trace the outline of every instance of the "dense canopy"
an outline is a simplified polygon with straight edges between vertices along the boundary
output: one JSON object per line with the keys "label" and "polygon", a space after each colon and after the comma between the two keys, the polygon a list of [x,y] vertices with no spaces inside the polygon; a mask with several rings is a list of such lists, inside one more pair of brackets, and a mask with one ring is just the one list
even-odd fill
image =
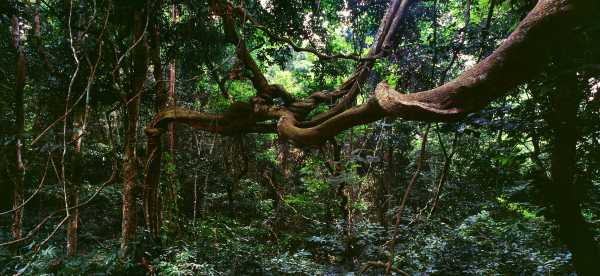
{"label": "dense canopy", "polygon": [[258,0],[156,0],[152,1],[10,0],[0,4],[0,112],[0,172],[0,274],[233,275],[441,274],[594,274],[600,255],[600,94],[600,2],[587,0]]}

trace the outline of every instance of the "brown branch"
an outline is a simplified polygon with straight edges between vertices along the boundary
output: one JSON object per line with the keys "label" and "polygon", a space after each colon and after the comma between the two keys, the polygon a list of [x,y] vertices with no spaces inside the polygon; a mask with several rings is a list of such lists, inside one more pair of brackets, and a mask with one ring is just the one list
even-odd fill
{"label": "brown branch", "polygon": [[[314,117],[311,121],[301,123],[297,126],[304,127],[310,127],[321,123],[337,115],[351,107],[361,90],[369,76],[372,68],[374,64],[374,60],[366,60],[359,64],[355,72],[342,86],[339,90],[342,92],[335,98],[341,98],[340,102],[329,110]],[[393,46],[397,44],[395,38],[397,34],[399,23],[403,20],[407,10],[414,0],[396,0],[391,2],[379,28],[376,41],[370,48],[369,56],[387,56]],[[311,108],[316,108],[317,104]]]}
{"label": "brown branch", "polygon": [[225,7],[221,6],[217,1],[212,1],[213,5],[217,6],[219,10],[223,10],[226,11],[217,13],[223,18],[223,26],[226,38],[232,44],[236,46],[236,53],[238,58],[252,73],[250,79],[254,87],[258,92],[257,96],[269,102],[274,98],[274,88],[270,85],[254,59],[251,55],[245,43],[245,40],[238,34],[235,21],[233,16],[234,8],[232,3],[228,2]]}
{"label": "brown branch", "polygon": [[380,83],[375,90],[375,97],[365,104],[349,109],[326,120],[319,125],[307,128],[300,128],[297,119],[291,114],[281,117],[278,128],[280,134],[301,144],[319,144],[341,131],[354,126],[378,120],[386,116],[400,117],[411,120],[430,121],[447,121],[459,119],[469,113],[477,111],[493,100],[503,95],[513,88],[534,77],[545,65],[548,57],[568,49],[568,38],[574,31],[590,24],[599,10],[598,3],[576,0],[569,1],[547,0],[539,3],[518,26],[514,32],[488,57],[450,82],[430,90],[411,94],[402,94],[392,89],[385,83]]}
{"label": "brown branch", "polygon": [[18,205],[14,207],[10,210],[2,212],[0,212],[0,216],[15,212],[21,209],[32,199],[37,195],[43,186],[43,185],[45,181],[50,161],[50,157],[49,157],[46,163],[46,164],[42,178],[36,189],[28,198]]}
{"label": "brown branch", "polygon": [[441,195],[441,192],[448,176],[448,173],[452,159],[456,152],[455,148],[458,141],[459,134],[455,132],[454,136],[450,150],[450,154],[446,151],[445,147],[440,135],[439,130],[437,133],[438,140],[443,151],[444,158],[444,162],[440,174],[437,187],[434,195],[430,211],[429,210],[428,218],[435,212]]}
{"label": "brown branch", "polygon": [[[315,125],[349,108],[369,75],[375,59],[389,54],[389,50],[392,46],[393,40],[398,28],[399,22],[403,19],[404,15],[412,0],[394,0],[390,5],[387,12],[380,25],[377,40],[372,46],[367,59],[363,59],[361,63],[357,66],[357,71],[342,86],[330,99],[335,99],[342,98],[342,101],[331,110],[318,116],[312,121],[304,124],[310,126]],[[234,7],[232,3],[228,2],[226,8],[219,7],[220,11],[226,10],[228,12],[219,12],[224,21],[225,34],[231,42],[237,46],[236,50],[238,58],[252,71],[253,75],[251,79],[254,87],[259,91],[258,96],[270,103],[271,98],[282,98],[287,105],[294,104],[296,108],[300,107],[304,116],[311,110],[317,107],[322,101],[314,100],[318,98],[311,97],[309,101],[304,101],[300,103],[293,102],[293,98],[281,85],[270,85],[251,56],[247,48],[243,39],[237,34],[232,14],[237,12],[239,16],[253,20],[242,7]],[[255,25],[263,26],[254,21]],[[263,31],[268,31],[266,28],[262,27]]]}
{"label": "brown branch", "polygon": [[399,207],[396,214],[394,227],[393,234],[389,243],[389,250],[390,252],[388,261],[386,265],[386,275],[389,275],[392,267],[395,253],[395,246],[397,241],[397,237],[399,232],[399,226],[405,207],[405,205],[412,190],[412,188],[415,184],[422,169],[425,156],[426,152],[426,148],[428,141],[428,136],[430,128],[430,124],[428,124],[423,135],[419,155],[416,163],[416,168],[412,178],[409,184],[406,189]]}
{"label": "brown branch", "polygon": [[[113,173],[108,180],[101,184],[99,188],[86,200],[78,204],[73,206],[69,206],[68,208],[63,208],[56,211],[47,216],[41,221],[24,237],[6,242],[0,244],[0,246],[6,246],[22,242],[29,239],[33,237],[34,234],[41,230],[43,226],[47,223],[47,221],[59,213],[64,212],[78,208],[82,207],[88,204],[107,186],[112,183],[117,179],[117,171],[113,169]],[[57,177],[60,177],[58,171],[57,173]]]}
{"label": "brown branch", "polygon": [[231,105],[229,110],[222,114],[215,114],[203,112],[199,112],[176,107],[164,110],[160,112],[146,129],[147,134],[162,132],[169,122],[177,122],[187,124],[194,128],[203,130],[228,136],[244,133],[272,133],[276,132],[276,125],[268,123],[260,123],[267,120],[276,118],[278,117],[256,113],[250,104],[236,102]]}
{"label": "brown branch", "polygon": [[[281,137],[305,145],[320,145],[338,133],[351,127],[375,121],[387,116],[424,121],[447,121],[459,119],[469,113],[477,111],[493,100],[503,95],[513,88],[535,77],[546,64],[549,57],[570,49],[568,43],[568,38],[592,22],[599,10],[599,4],[594,1],[573,0],[569,1],[546,0],[539,2],[508,38],[488,57],[452,81],[430,90],[408,94],[403,94],[393,90],[385,83],[380,83],[375,90],[375,95],[366,103],[352,108],[336,108],[325,116],[321,114],[313,124],[303,121],[306,114],[324,100],[332,100],[345,97],[356,83],[360,84],[368,75],[369,61],[365,61],[351,78],[339,90],[329,94],[317,92],[305,100],[293,103],[287,107],[276,108],[270,107],[268,103],[257,101],[247,105],[246,111],[240,112],[235,103],[225,114],[208,114],[178,109],[176,117],[173,110],[159,114],[149,128],[155,128],[163,121],[180,121],[201,129],[224,134],[247,131],[256,127],[257,122],[278,118],[277,131]],[[389,14],[400,16],[401,4],[410,2],[397,0],[392,3],[382,23],[379,36],[385,35],[394,21],[389,19]],[[378,52],[385,44],[379,38],[377,43],[372,46],[372,52]]]}

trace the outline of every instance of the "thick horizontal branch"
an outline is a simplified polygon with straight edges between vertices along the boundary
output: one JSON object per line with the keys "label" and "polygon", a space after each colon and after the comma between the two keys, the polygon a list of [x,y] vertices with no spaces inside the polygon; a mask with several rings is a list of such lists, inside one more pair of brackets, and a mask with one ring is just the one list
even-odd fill
{"label": "thick horizontal branch", "polygon": [[298,127],[299,123],[293,113],[288,113],[280,118],[277,129],[280,137],[286,139],[293,141],[298,144],[303,145],[319,145],[332,138],[342,131],[357,125],[366,124],[383,118],[384,112],[375,100],[370,100],[368,103],[348,109],[343,112],[336,115],[315,126],[304,128]]}
{"label": "thick horizontal branch", "polygon": [[264,112],[256,112],[247,103],[233,103],[231,108],[226,112],[221,114],[216,114],[194,111],[176,107],[161,111],[146,129],[146,134],[151,135],[160,134],[169,122],[175,122],[187,124],[196,129],[200,129],[214,133],[218,133],[222,135],[236,135],[246,133],[273,133],[277,132],[275,123],[265,123],[266,120],[279,118],[271,116]]}
{"label": "thick horizontal branch", "polygon": [[431,90],[408,94],[400,93],[392,89],[385,83],[380,83],[375,91],[375,96],[366,104],[349,109],[326,120],[316,126],[301,128],[299,123],[292,114],[282,117],[278,126],[279,134],[286,138],[307,145],[319,144],[331,138],[341,131],[354,126],[378,120],[386,116],[399,117],[411,120],[434,121],[444,121],[455,120],[480,109],[493,100],[505,94],[515,87],[536,76],[547,63],[549,57],[576,50],[569,48],[569,37],[593,21],[599,10],[598,4],[593,1],[574,0],[570,1],[540,1],[509,37],[488,57],[450,82]]}
{"label": "thick horizontal branch", "polygon": [[505,94],[517,86],[535,77],[548,63],[548,57],[562,55],[578,49],[572,49],[569,41],[572,36],[593,19],[594,1],[540,1],[536,6],[501,45],[489,56],[451,82],[427,91],[409,94],[404,94],[394,91],[384,84],[379,85],[375,93],[379,104],[385,111],[386,115],[395,116],[416,120],[450,120],[479,110],[493,100]]}
{"label": "thick horizontal branch", "polygon": [[[317,116],[318,120],[304,121],[305,112],[312,109],[323,100],[342,97],[341,103],[352,97],[347,94],[355,89],[368,74],[368,70],[359,68],[353,77],[342,86],[340,90],[332,94],[316,93],[307,100],[294,103],[287,107],[272,107],[265,103],[255,102],[243,108],[233,105],[229,111],[221,115],[208,114],[182,110],[163,111],[148,129],[159,128],[161,123],[167,121],[176,121],[186,123],[194,127],[224,134],[247,132],[271,132],[273,125],[258,125],[262,122],[278,118],[277,131],[281,137],[305,145],[318,145],[330,139],[340,132],[351,127],[375,121],[387,116],[426,121],[444,121],[455,120],[480,109],[493,100],[505,94],[512,89],[536,76],[548,62],[548,57],[562,55],[576,50],[568,43],[574,35],[593,22],[599,10],[599,3],[594,1],[574,0],[569,1],[555,0],[540,1],[507,39],[488,57],[450,82],[430,90],[408,94],[400,93],[392,89],[385,83],[380,83],[375,90],[374,96],[365,104],[350,108],[348,106]],[[386,26],[393,26],[389,18],[383,22],[382,34],[389,38],[385,31]],[[373,48],[385,47],[385,41],[379,41]],[[388,12],[394,14],[393,5]],[[391,4],[400,4],[398,0]]]}

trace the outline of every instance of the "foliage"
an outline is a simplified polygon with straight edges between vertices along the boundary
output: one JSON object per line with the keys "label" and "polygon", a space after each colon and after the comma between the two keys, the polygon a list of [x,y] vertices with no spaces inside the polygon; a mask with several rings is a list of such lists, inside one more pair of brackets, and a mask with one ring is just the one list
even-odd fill
{"label": "foliage", "polygon": [[[574,191],[597,242],[600,238],[600,166],[598,89],[600,77],[596,64],[582,68],[553,61],[544,75],[514,90],[510,95],[457,122],[434,124],[389,119],[353,128],[313,149],[291,144],[273,134],[248,134],[226,137],[175,125],[173,152],[164,138],[158,197],[162,228],[156,237],[146,229],[143,193],[149,154],[143,129],[159,111],[154,56],[146,58],[150,66],[144,80],[138,125],[133,126],[138,139],[132,146],[125,135],[129,126],[126,96],[135,78],[135,62],[132,13],[148,11],[145,40],[140,41],[163,65],[164,88],[168,88],[169,63],[175,68],[175,105],[214,114],[234,108],[246,108],[257,92],[252,83],[253,72],[244,66],[224,34],[224,24],[207,1],[173,1],[180,14],[177,22],[171,17],[171,1],[75,1],[71,11],[63,0],[40,1],[41,37],[35,35],[35,1],[6,1],[0,4],[0,108],[0,154],[8,158],[0,159],[0,213],[13,208],[15,143],[20,136],[25,164],[24,196],[34,195],[24,208],[23,229],[25,235],[48,215],[58,212],[24,242],[0,247],[0,275],[324,275],[355,275],[366,267],[365,275],[382,275],[385,268],[367,264],[393,262],[393,267],[411,274],[528,275],[573,275],[572,255],[557,237],[556,214],[544,189],[548,186],[556,130],[551,126],[555,113],[550,104],[563,77],[576,71],[578,133]],[[398,36],[400,42],[385,59],[378,59],[353,105],[367,102],[375,85],[383,80],[400,92],[427,90],[448,81],[491,52],[529,11],[535,0],[418,1],[408,12]],[[267,29],[300,45],[327,54],[367,55],[389,1],[324,0],[235,1]],[[295,99],[308,98],[314,91],[333,91],[353,73],[358,61],[347,59],[322,60],[312,53],[297,51],[251,24],[239,22],[236,29],[269,82],[282,85]],[[120,251],[125,146],[135,147],[137,236],[131,241],[133,250],[127,254]],[[28,62],[24,93],[25,133],[16,131],[15,61],[18,54],[11,44],[11,16],[21,19],[23,51]],[[76,193],[86,205],[79,208],[78,254],[68,257],[65,249],[66,225],[53,229],[64,217],[65,198]],[[87,122],[79,159],[75,158],[73,138],[76,117],[85,114]],[[12,240],[10,214],[0,216],[0,243]],[[66,187],[72,184],[77,165],[81,165],[82,182],[70,192]],[[402,215],[398,214],[404,193],[413,177],[416,183],[408,195]],[[332,108],[334,102],[325,102],[308,114],[308,118]],[[427,125],[431,129],[423,156],[420,151]],[[586,59],[589,51],[582,49],[572,60]],[[466,2],[471,3],[468,23],[465,19]],[[417,173],[417,161],[422,157],[424,166]],[[396,238],[393,257],[388,244]],[[79,66],[74,62],[73,49],[79,56]],[[285,104],[276,99],[274,107]]]}

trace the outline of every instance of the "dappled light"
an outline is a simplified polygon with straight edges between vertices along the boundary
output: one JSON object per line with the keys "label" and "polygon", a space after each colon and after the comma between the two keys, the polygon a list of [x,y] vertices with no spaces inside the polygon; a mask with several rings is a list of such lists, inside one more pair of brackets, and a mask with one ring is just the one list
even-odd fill
{"label": "dappled light", "polygon": [[584,0],[383,0],[295,0],[109,1],[8,0],[0,4],[0,100],[0,195],[0,275],[475,275],[595,275],[600,254],[600,116],[600,2]]}

